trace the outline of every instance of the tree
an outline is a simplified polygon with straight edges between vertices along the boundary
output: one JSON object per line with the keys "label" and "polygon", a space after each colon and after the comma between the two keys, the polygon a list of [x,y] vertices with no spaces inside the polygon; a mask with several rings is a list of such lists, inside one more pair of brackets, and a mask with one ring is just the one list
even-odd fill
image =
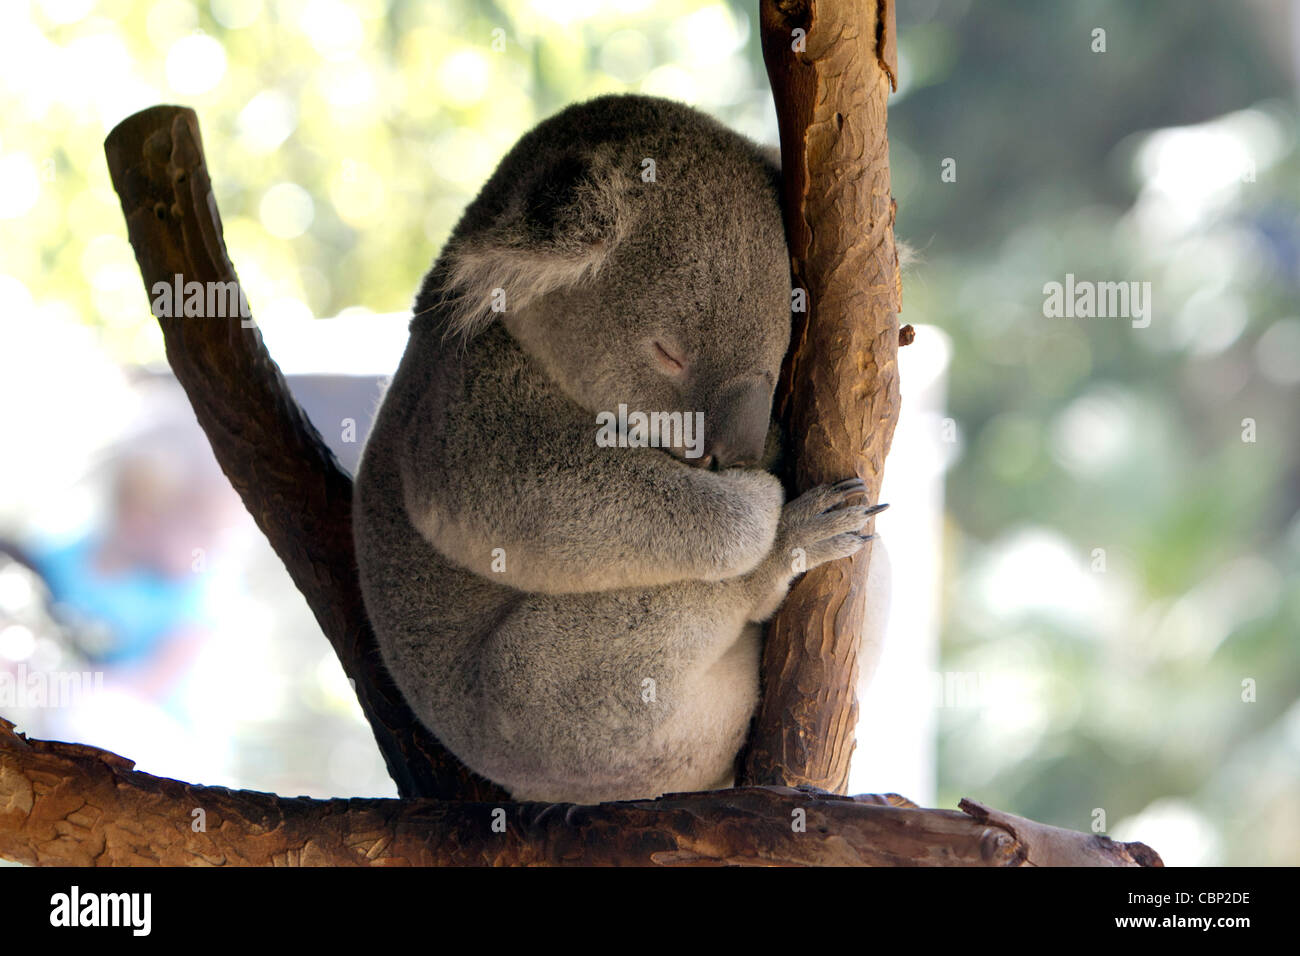
{"label": "tree", "polygon": [[[1081,863],[1159,865],[1159,857],[1146,846],[1052,828],[964,800],[961,812],[922,809],[896,795],[841,797],[852,751],[854,657],[869,552],[804,577],[771,627],[763,661],[764,696],[742,764],[742,788],[588,807],[512,803],[499,787],[472,774],[417,722],[382,667],[360,596],[352,550],[350,481],[290,395],[254,324],[238,316],[161,314],[167,356],[222,467],[303,593],[353,683],[401,799],[325,801],[190,785],[137,772],[125,758],[88,746],[28,740],[0,720],[0,855],[22,862],[72,864],[186,863],[235,864],[699,863],[1004,865]],[[777,401],[793,435],[795,489],[863,471],[875,497],[898,410],[899,287],[885,129],[885,102],[895,74],[893,6],[763,1],[763,43],[781,118],[786,222],[794,275],[813,307],[797,322]],[[243,302],[226,250],[194,111],[161,105],[130,116],[105,141],[108,161],[146,289],[176,281],[220,284]]]}

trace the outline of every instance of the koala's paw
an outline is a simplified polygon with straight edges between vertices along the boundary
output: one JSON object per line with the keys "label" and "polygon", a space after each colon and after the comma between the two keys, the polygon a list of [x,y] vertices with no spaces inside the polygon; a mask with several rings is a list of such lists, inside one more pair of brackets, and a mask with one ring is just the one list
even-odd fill
{"label": "koala's paw", "polygon": [[863,494],[867,488],[861,478],[853,478],[831,485],[822,485],[808,491],[784,507],[777,538],[778,558],[789,561],[791,569],[797,574],[827,562],[855,554],[874,536],[863,533],[862,529],[870,517],[887,508],[887,503],[871,506],[847,504],[850,500]]}

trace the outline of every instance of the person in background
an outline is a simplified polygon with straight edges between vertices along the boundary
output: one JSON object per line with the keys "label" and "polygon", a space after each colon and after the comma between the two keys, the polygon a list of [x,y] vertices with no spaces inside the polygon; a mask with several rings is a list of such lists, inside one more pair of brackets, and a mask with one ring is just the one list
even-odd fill
{"label": "person in background", "polygon": [[206,626],[203,570],[219,520],[220,500],[207,477],[176,454],[127,448],[113,466],[110,506],[104,525],[87,527],[71,539],[43,542],[28,549],[29,559],[48,587],[58,615],[67,621],[80,654],[92,664],[115,670],[117,678],[133,685],[137,693],[160,702],[194,657]]}

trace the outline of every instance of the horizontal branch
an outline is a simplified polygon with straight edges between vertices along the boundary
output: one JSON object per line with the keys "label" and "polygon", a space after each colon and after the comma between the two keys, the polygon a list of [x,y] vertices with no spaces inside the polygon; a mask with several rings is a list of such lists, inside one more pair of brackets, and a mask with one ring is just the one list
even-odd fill
{"label": "horizontal branch", "polygon": [[666,796],[660,799],[589,806],[392,799],[317,800],[193,785],[136,771],[130,760],[90,746],[27,739],[0,717],[0,857],[35,865],[778,865],[1160,865],[1159,857],[1147,846],[1048,827],[970,803],[970,813],[921,809],[894,795],[850,797],[781,787],[758,787]]}

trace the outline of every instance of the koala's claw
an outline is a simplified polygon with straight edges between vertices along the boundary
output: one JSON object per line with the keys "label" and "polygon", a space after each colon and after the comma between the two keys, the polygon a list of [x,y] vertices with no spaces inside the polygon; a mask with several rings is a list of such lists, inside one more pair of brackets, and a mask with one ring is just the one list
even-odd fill
{"label": "koala's claw", "polygon": [[784,506],[782,517],[783,523],[792,527],[813,520],[818,516],[839,509],[850,501],[854,496],[862,493],[865,486],[849,483],[840,483],[840,485],[823,485],[812,488]]}
{"label": "koala's claw", "polygon": [[805,556],[807,569],[857,553],[874,535],[864,533],[863,527],[871,517],[887,508],[888,504],[866,505],[848,503],[866,490],[866,483],[860,478],[851,478],[834,484],[817,486],[785,506],[782,514],[779,553],[786,554],[800,548]]}
{"label": "koala's claw", "polygon": [[827,562],[849,557],[859,552],[874,535],[863,535],[857,532],[847,532],[823,540],[806,549],[806,568],[811,569]]}

